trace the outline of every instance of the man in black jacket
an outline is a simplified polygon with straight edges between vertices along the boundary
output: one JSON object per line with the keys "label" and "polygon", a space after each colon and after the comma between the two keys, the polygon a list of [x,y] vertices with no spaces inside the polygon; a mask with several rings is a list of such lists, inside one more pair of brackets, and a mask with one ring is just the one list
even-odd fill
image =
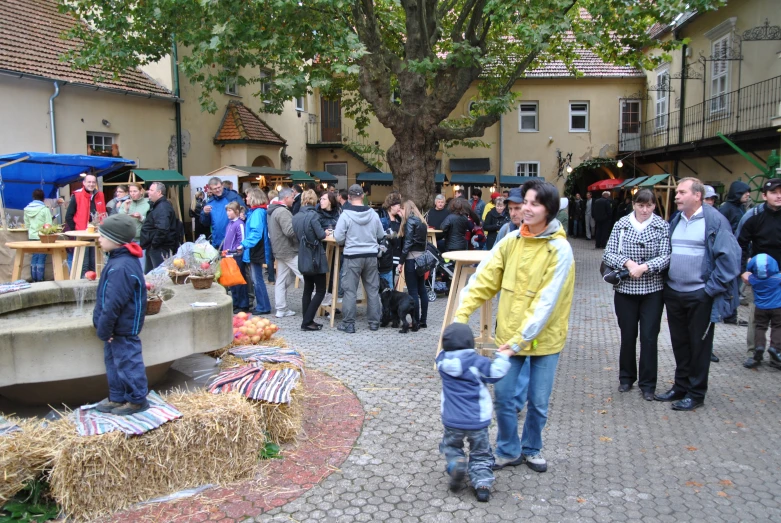
{"label": "man in black jacket", "polygon": [[745,206],[749,199],[750,195],[750,187],[745,182],[739,181],[735,181],[730,186],[727,197],[724,202],[719,208],[720,213],[725,216],[730,223],[732,228],[733,234],[735,234],[741,219],[745,211]]}
{"label": "man in black jacket", "polygon": [[147,195],[150,201],[150,209],[142,225],[140,241],[145,253],[145,272],[147,273],[161,264],[165,258],[177,249],[177,232],[178,220],[172,205],[165,196],[165,185],[159,182],[154,182],[147,191]]}
{"label": "man in black jacket", "polygon": [[596,248],[605,248],[611,231],[611,226],[613,212],[612,201],[610,192],[606,191],[602,193],[602,197],[593,203],[592,208],[592,216],[595,222],[595,226]]}

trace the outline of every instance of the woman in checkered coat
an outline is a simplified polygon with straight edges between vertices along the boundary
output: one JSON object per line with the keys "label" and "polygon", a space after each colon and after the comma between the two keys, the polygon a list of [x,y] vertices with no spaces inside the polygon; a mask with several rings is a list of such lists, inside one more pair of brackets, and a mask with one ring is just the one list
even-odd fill
{"label": "woman in checkered coat", "polygon": [[[619,392],[628,392],[636,380],[645,400],[652,402],[657,380],[657,343],[663,307],[663,274],[669,266],[671,250],[669,238],[669,226],[662,218],[654,214],[657,199],[650,189],[642,189],[635,195],[632,206],[634,211],[619,220],[614,226],[603,256],[604,263],[614,269],[628,269],[629,275],[615,286],[614,304],[621,335],[619,366]],[[638,333],[638,323],[640,338],[639,380],[636,359],[636,348]]]}

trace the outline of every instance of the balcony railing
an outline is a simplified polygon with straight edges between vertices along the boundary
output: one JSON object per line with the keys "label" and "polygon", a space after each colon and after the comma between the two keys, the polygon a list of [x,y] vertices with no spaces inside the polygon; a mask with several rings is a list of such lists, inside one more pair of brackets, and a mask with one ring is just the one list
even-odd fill
{"label": "balcony railing", "polygon": [[323,126],[318,115],[311,115],[310,120],[307,124],[307,144],[323,146],[342,146],[365,162],[379,169],[383,169],[385,165],[385,155],[379,144],[360,134],[357,130],[341,121],[331,122],[331,126]]}
{"label": "balcony railing", "polygon": [[709,138],[715,137],[717,133],[728,134],[770,127],[771,118],[779,116],[781,100],[781,75],[725,94],[714,97],[696,105],[683,109],[683,128],[681,133],[681,110],[672,111],[641,123],[639,136],[619,132],[619,151],[648,150],[672,145],[690,143]]}

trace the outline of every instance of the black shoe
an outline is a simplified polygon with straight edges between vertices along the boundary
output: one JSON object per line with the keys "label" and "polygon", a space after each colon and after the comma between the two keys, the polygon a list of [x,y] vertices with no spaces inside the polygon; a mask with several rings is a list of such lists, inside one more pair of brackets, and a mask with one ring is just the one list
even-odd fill
{"label": "black shoe", "polygon": [[631,390],[632,386],[632,384],[621,383],[618,388],[618,392],[627,392]]}
{"label": "black shoe", "polygon": [[321,327],[314,323],[312,323],[306,326],[302,326],[301,329],[303,331],[318,331],[322,328]]}
{"label": "black shoe", "polygon": [[421,321],[419,324],[419,328],[427,328],[427,324],[426,321]]}
{"label": "black shoe", "polygon": [[738,325],[738,320],[737,316],[732,316],[734,317],[724,318],[723,323],[730,325]]}
{"label": "black shoe", "polygon": [[704,405],[704,401],[698,401],[691,398],[685,398],[683,399],[672,403],[671,406],[672,410],[683,411],[692,411],[703,405]]}
{"label": "black shoe", "polygon": [[720,361],[719,357],[712,353],[710,357],[710,361],[716,363],[717,363]]}
{"label": "black shoe", "polygon": [[681,392],[677,391],[673,388],[666,392],[661,394],[654,394],[654,400],[659,401],[668,402],[672,401],[681,400],[685,398],[685,392]]}
{"label": "black shoe", "polygon": [[760,347],[755,349],[753,356],[749,357],[742,365],[746,368],[754,368],[759,366],[763,360],[764,348]]}
{"label": "black shoe", "polygon": [[642,396],[644,400],[649,401],[653,401],[654,399],[654,393],[651,391],[642,391]]}
{"label": "black shoe", "polygon": [[337,327],[337,329],[346,333],[348,333],[352,334],[356,332],[355,329],[354,324],[350,324],[340,323]]}
{"label": "black shoe", "polygon": [[775,347],[771,347],[767,349],[768,354],[772,362],[781,363],[781,353],[779,353],[778,349],[774,348]]}
{"label": "black shoe", "polygon": [[744,320],[739,320],[737,324],[739,326],[743,327],[747,327],[748,325],[748,321]]}
{"label": "black shoe", "polygon": [[480,487],[475,489],[476,497],[479,502],[488,502],[490,499],[490,489],[487,487]]}

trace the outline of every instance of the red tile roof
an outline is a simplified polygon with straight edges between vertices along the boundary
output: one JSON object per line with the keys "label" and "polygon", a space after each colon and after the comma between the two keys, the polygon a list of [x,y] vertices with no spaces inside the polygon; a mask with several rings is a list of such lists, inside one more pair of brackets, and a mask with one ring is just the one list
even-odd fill
{"label": "red tile roof", "polygon": [[[577,49],[575,52],[580,56],[574,62],[574,67],[585,77],[645,77],[645,73],[641,69],[631,66],[627,66],[610,64],[605,62],[590,50],[584,49]],[[563,61],[555,60],[546,63],[534,69],[527,70],[522,78],[535,78],[570,77],[574,76],[567,69]]]}
{"label": "red tile roof", "polygon": [[251,110],[238,101],[230,100],[222,121],[214,139],[215,144],[229,141],[245,141],[278,145],[285,145],[286,141]]}
{"label": "red tile roof", "polygon": [[119,79],[107,78],[97,82],[95,78],[107,74],[96,68],[81,70],[72,69],[70,63],[61,61],[60,56],[79,45],[75,41],[62,39],[60,35],[76,23],[70,15],[59,13],[56,0],[0,0],[0,70],[22,73],[65,82],[119,90],[131,93],[148,94],[159,96],[172,96],[171,92],[156,82],[140,70],[129,69],[119,75]]}

